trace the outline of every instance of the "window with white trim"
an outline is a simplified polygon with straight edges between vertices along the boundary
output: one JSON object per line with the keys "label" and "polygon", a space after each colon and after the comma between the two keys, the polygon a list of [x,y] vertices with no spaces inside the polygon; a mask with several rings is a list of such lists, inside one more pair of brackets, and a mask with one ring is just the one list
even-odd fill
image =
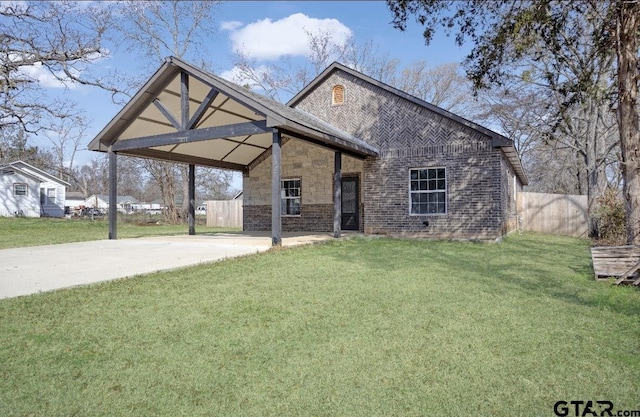
{"label": "window with white trim", "polygon": [[301,180],[299,179],[286,179],[281,181],[281,215],[286,216],[295,216],[300,215],[301,199]]}
{"label": "window with white trim", "polygon": [[436,167],[434,168],[425,168],[411,169],[409,174],[410,178],[410,215],[431,215],[446,214],[446,175],[444,167]]}
{"label": "window with white trim", "polygon": [[27,184],[21,183],[14,183],[14,196],[27,196],[28,191]]}

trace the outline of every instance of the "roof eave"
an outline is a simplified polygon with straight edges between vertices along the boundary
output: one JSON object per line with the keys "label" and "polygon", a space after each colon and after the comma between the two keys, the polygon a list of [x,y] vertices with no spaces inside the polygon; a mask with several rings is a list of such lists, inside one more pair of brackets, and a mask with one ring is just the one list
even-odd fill
{"label": "roof eave", "polygon": [[283,125],[278,126],[281,130],[290,131],[309,137],[332,147],[339,148],[359,158],[365,158],[369,156],[379,156],[379,150],[371,146],[366,147],[338,137],[321,132],[290,120],[286,119]]}
{"label": "roof eave", "polygon": [[109,147],[124,130],[126,130],[147,105],[151,103],[156,96],[179,71],[179,68],[174,65],[168,57],[153,75],[138,91],[129,101],[103,129],[98,134],[88,145],[88,149],[96,151],[107,152]]}
{"label": "roof eave", "polygon": [[516,148],[513,144],[500,146],[501,145],[493,146],[503,152],[515,173],[520,180],[523,186],[528,184],[528,180],[525,173],[518,153]]}
{"label": "roof eave", "polygon": [[14,169],[19,170],[22,174],[30,177],[38,181],[43,182],[50,181],[58,183],[64,186],[70,186],[71,184],[46,172],[23,161],[20,160],[12,162],[4,166],[10,166]]}

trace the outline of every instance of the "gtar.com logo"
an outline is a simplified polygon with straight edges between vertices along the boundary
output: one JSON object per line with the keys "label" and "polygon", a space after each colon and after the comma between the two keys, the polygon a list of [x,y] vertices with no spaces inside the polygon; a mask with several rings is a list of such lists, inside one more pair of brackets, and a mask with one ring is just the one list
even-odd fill
{"label": "gtar.com logo", "polygon": [[640,410],[613,411],[614,407],[612,401],[601,400],[593,401],[589,400],[585,401],[581,400],[564,401],[562,400],[555,403],[553,409],[556,416],[561,417],[587,417],[585,416],[602,417],[607,416],[612,417],[616,416],[621,417],[640,417]]}

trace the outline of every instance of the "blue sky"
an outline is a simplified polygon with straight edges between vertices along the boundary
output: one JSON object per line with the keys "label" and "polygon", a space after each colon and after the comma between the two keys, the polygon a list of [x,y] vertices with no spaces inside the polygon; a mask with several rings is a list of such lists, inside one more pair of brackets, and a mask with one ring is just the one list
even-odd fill
{"label": "blue sky", "polygon": [[[407,31],[401,32],[391,25],[392,16],[384,1],[229,1],[219,5],[216,16],[217,34],[211,38],[210,50],[215,52],[209,60],[216,74],[229,77],[233,69],[232,59],[233,51],[242,45],[244,51],[259,61],[267,63],[285,54],[295,57],[304,53],[300,50],[301,27],[308,29],[325,28],[334,33],[338,41],[350,35],[359,42],[372,41],[379,52],[388,54],[389,58],[398,58],[403,67],[413,62],[424,60],[431,66],[452,62],[460,62],[468,52],[468,48],[459,48],[452,37],[446,36],[440,31],[429,46],[424,45],[421,28],[414,20],[409,23]],[[112,103],[109,94],[87,87],[82,87],[63,90],[49,87],[51,94],[63,94],[79,102],[86,110],[91,124],[87,134],[87,144],[116,114],[121,108]],[[112,56],[96,63],[105,67],[117,65],[121,68],[143,73],[145,78],[150,77],[160,64],[154,67],[142,68],[129,56],[119,56],[115,51]],[[76,157],[78,163],[95,157],[93,152],[82,150]]]}

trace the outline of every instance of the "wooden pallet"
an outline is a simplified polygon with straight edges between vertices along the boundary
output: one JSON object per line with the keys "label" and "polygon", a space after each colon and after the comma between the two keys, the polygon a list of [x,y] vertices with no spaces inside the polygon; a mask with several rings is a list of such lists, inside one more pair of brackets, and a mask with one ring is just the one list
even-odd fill
{"label": "wooden pallet", "polygon": [[615,284],[628,284],[640,286],[640,246],[631,246],[591,247],[592,260],[596,279],[601,279],[616,278]]}

